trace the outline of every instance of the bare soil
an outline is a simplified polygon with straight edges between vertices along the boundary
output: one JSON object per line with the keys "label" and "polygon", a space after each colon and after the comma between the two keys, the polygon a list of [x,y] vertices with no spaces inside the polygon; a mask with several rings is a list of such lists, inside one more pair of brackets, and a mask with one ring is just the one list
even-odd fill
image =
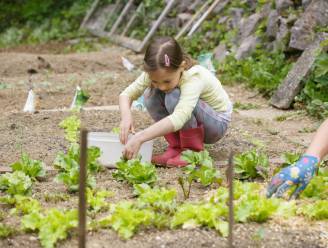
{"label": "bare soil", "polygon": [[[120,55],[126,57],[141,69],[142,57],[120,47],[110,46],[101,51],[77,54],[57,54],[62,45],[55,45],[48,50],[43,48],[38,51],[37,47],[13,49],[0,53],[0,88],[0,104],[2,112],[0,119],[0,166],[8,166],[20,158],[21,147],[34,158],[43,160],[50,168],[57,153],[66,149],[68,145],[64,138],[64,131],[58,127],[59,122],[71,113],[65,112],[46,112],[45,110],[69,107],[78,84],[92,94],[87,106],[118,105],[118,94],[139,75],[140,69],[129,72],[122,66]],[[302,152],[309,143],[314,131],[319,124],[301,112],[277,110],[269,106],[267,99],[263,99],[253,91],[240,85],[224,86],[233,100],[243,103],[256,103],[257,109],[235,111],[228,133],[221,141],[207,147],[215,161],[226,161],[230,151],[237,152],[246,151],[260,142],[272,160],[278,160],[284,151],[295,151]],[[235,247],[314,247],[328,247],[328,221],[308,221],[298,216],[288,220],[274,219],[264,224],[253,223],[236,225],[234,230],[235,240]],[[128,241],[121,240],[113,230],[103,230],[88,233],[88,247],[134,247],[174,247],[226,247],[226,239],[219,236],[215,231],[204,228],[198,228],[190,230],[143,230]],[[56,171],[50,171],[44,181],[33,186],[33,196],[41,201],[44,207],[71,208],[77,207],[77,195],[70,195],[67,200],[51,201],[44,199],[49,195],[67,194],[64,186],[53,181]],[[91,130],[108,131],[120,124],[119,111],[82,111],[81,116],[83,126]],[[111,175],[113,171],[106,169],[97,176],[97,186],[115,192],[112,202],[133,198],[132,190],[129,185],[115,181]],[[24,234],[19,231],[16,235],[0,241],[0,247],[40,247],[36,234]],[[28,114],[22,112],[29,87],[27,70],[33,68],[38,72],[32,76],[33,87],[38,97],[38,113]],[[179,193],[179,201],[183,199],[177,180],[182,171],[178,169],[158,168],[159,184],[176,188]],[[136,128],[140,130],[153,123],[148,114],[136,111],[134,115]],[[206,188],[196,185],[191,192],[191,201],[201,200],[207,193],[216,187]],[[77,237],[74,233],[70,238],[60,243],[57,247],[77,247]],[[157,138],[155,142],[155,152],[163,152],[166,146],[163,138]],[[3,221],[19,228],[19,218],[8,216]],[[51,65],[47,67],[38,60],[39,55]],[[277,117],[283,117],[287,120],[277,121]],[[3,211],[10,211],[6,206]],[[272,168],[278,164],[273,163]]]}

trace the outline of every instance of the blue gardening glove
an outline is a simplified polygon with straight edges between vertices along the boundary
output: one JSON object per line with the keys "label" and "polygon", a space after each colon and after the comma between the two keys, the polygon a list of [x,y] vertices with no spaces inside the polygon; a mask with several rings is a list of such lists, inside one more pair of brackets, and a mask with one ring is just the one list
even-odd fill
{"label": "blue gardening glove", "polygon": [[297,185],[297,187],[290,197],[292,199],[296,199],[299,195],[306,187],[309,183],[313,176],[317,168],[318,162],[318,158],[308,155],[303,155],[296,163],[287,167],[283,169],[273,177],[267,189],[267,197],[270,198],[274,193],[276,197],[282,197],[287,190],[294,185]]}

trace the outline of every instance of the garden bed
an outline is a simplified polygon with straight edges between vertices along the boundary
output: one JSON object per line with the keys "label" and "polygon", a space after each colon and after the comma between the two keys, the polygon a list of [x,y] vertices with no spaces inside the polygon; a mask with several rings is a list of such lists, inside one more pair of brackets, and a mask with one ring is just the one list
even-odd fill
{"label": "garden bed", "polygon": [[[33,114],[21,113],[27,94],[27,79],[26,70],[33,66],[37,68],[36,54],[14,53],[0,53],[0,83],[5,86],[0,91],[0,104],[2,111],[0,118],[0,166],[7,166],[19,160],[21,153],[21,148],[34,159],[42,160],[48,167],[52,167],[57,153],[68,149],[69,144],[64,137],[64,131],[59,127],[59,123],[71,114],[66,112],[41,112]],[[42,55],[52,66],[51,70],[36,69],[40,72],[32,77],[38,97],[40,110],[68,107],[71,103],[76,85],[80,85],[90,93],[91,97],[86,106],[117,105],[119,92],[123,89],[138,75],[138,71],[128,72],[121,64],[120,55],[126,56],[138,66],[142,63],[141,58],[117,47],[111,46],[107,50],[86,54],[55,55],[47,54]],[[241,107],[234,113],[232,123],[226,136],[216,144],[207,147],[212,158],[217,162],[227,160],[230,151],[239,153],[260,145],[271,158],[279,158],[285,151],[302,152],[309,142],[318,123],[308,118],[304,113],[292,111],[285,112],[276,110],[268,106],[267,102],[259,96],[253,97],[256,92],[251,92],[240,86],[230,86],[226,88],[232,99],[244,106],[248,103],[256,104],[249,109]],[[236,224],[234,229],[235,247],[328,247],[328,221],[312,221],[299,216],[286,219],[274,218],[263,224],[254,223]],[[202,226],[194,229],[160,230],[153,228],[140,231],[128,241],[122,240],[112,229],[103,229],[88,232],[88,247],[226,247],[227,240],[214,230]],[[78,194],[70,194],[64,185],[53,181],[58,171],[50,170],[42,181],[34,183],[32,190],[32,197],[40,201],[42,208],[77,209]],[[114,193],[112,197],[108,198],[110,203],[117,203],[123,200],[134,200],[133,188],[125,182],[117,182],[112,175],[114,171],[105,169],[96,175],[97,187]],[[120,124],[119,111],[83,111],[80,115],[82,125],[90,130],[108,131]],[[155,185],[176,189],[178,202],[184,202],[183,193],[177,180],[183,173],[181,169],[157,168],[158,180]],[[0,247],[40,247],[40,243],[36,234],[18,231],[11,236],[0,240]],[[205,196],[215,191],[219,187],[215,185],[206,187],[194,182],[188,202],[197,202],[203,200]],[[138,130],[145,128],[152,122],[147,113],[134,111],[135,125]],[[58,247],[77,247],[77,233],[73,231],[67,239],[59,242]],[[20,226],[20,217],[6,214],[2,222],[11,226],[18,230]],[[155,139],[155,152],[162,152],[166,145],[163,138]],[[9,213],[9,206],[1,206],[3,212]],[[277,164],[270,164],[270,176]],[[262,185],[266,185],[267,181],[256,179]],[[223,175],[225,168],[220,168]]]}

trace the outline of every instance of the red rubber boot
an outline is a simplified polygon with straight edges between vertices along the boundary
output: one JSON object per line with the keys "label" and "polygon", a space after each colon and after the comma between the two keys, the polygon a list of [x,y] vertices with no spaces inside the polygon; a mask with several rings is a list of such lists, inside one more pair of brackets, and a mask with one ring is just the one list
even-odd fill
{"label": "red rubber boot", "polygon": [[[180,130],[180,136],[181,152],[185,150],[187,150],[200,151],[204,149],[204,129],[202,125],[198,127],[185,130]],[[187,162],[181,159],[181,153],[180,153],[173,158],[172,158],[167,161],[167,166],[170,167],[182,167],[187,166]]]}
{"label": "red rubber boot", "polygon": [[180,140],[179,133],[177,132],[173,133],[170,133],[164,136],[164,137],[168,143],[168,147],[166,151],[162,154],[153,156],[152,159],[152,163],[158,165],[166,165],[167,161],[172,158],[178,155],[181,151],[180,144]]}

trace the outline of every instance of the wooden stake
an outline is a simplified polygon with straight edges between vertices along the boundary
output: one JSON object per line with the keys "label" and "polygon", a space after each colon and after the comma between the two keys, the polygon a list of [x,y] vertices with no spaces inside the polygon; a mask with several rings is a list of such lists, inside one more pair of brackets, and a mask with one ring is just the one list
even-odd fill
{"label": "wooden stake", "polygon": [[137,18],[139,13],[143,7],[144,6],[142,2],[137,8],[133,15],[129,21],[127,25],[124,29],[122,33],[121,32],[121,36],[125,36],[128,31],[134,22],[136,18]]}
{"label": "wooden stake", "polygon": [[[127,48],[131,49],[138,53],[143,51],[145,47],[153,36],[156,31],[167,14],[175,4],[176,0],[170,0],[166,5],[164,9],[160,15],[150,29],[150,30],[144,38],[143,40],[139,40],[131,38],[125,36],[129,29],[132,25],[134,21],[138,16],[138,11],[143,7],[143,3],[140,4],[128,22],[127,25],[122,32],[121,35],[115,33],[124,20],[133,4],[134,0],[129,0],[126,4],[118,18],[114,23],[109,32],[102,30],[97,30],[86,27],[93,35],[101,37],[106,37],[115,43]],[[118,3],[122,3],[124,0],[117,0],[116,4],[114,8],[115,9]]]}
{"label": "wooden stake", "polygon": [[95,0],[92,5],[90,9],[87,12],[87,13],[84,18],[81,24],[79,29],[82,30],[80,29],[84,28],[87,22],[96,9],[98,5],[100,0]]}
{"label": "wooden stake", "polygon": [[82,129],[81,131],[80,144],[80,157],[79,190],[79,248],[85,248],[86,246],[86,182],[87,174],[86,170],[87,156],[87,135],[88,131],[86,129]]}
{"label": "wooden stake", "polygon": [[234,218],[233,199],[233,175],[233,154],[231,151],[229,157],[229,162],[227,170],[227,177],[229,189],[229,227],[228,246],[229,248],[233,248],[233,230]]}
{"label": "wooden stake", "polygon": [[206,2],[201,6],[201,7],[192,17],[182,28],[179,32],[175,37],[176,40],[178,40],[187,30],[192,24],[197,17],[201,14],[206,7],[210,4],[211,0],[210,0]]}
{"label": "wooden stake", "polygon": [[116,21],[113,25],[109,33],[109,35],[113,35],[119,26],[130,9],[134,1],[135,0],[129,0],[128,3],[127,3],[122,11],[122,12]]}
{"label": "wooden stake", "polygon": [[189,37],[196,31],[201,24],[214,9],[218,4],[221,0],[215,0],[209,8],[202,16],[194,25],[191,29],[187,35]]}
{"label": "wooden stake", "polygon": [[137,52],[141,52],[152,37],[163,20],[167,14],[171,9],[174,5],[176,0],[170,0],[165,7],[163,11],[158,18],[142,42]]}

